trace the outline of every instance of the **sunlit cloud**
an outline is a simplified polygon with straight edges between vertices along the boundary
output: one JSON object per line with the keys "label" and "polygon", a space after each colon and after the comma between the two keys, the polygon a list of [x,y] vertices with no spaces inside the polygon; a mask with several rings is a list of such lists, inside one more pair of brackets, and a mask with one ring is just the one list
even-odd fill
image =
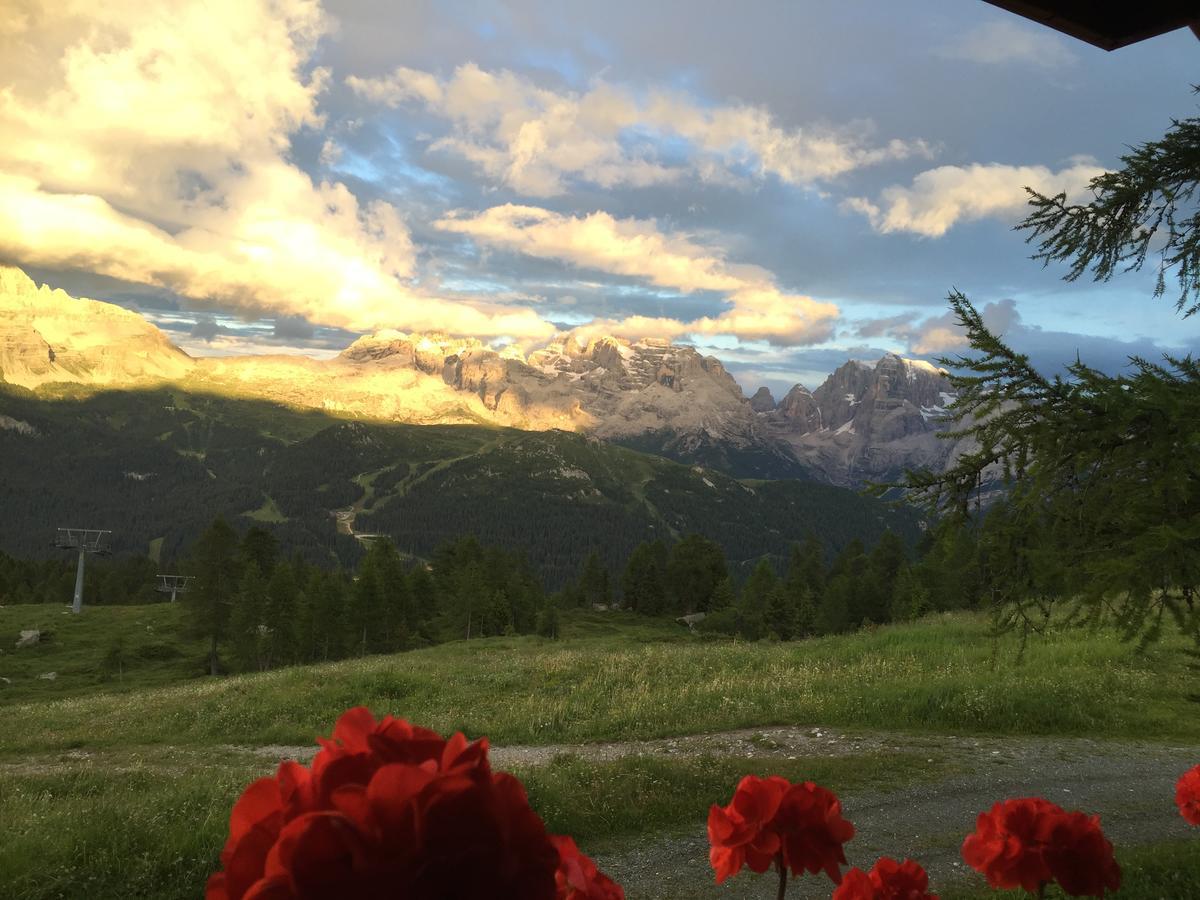
{"label": "sunlit cloud", "polygon": [[[509,70],[489,72],[470,62],[457,68],[449,78],[402,66],[382,78],[348,77],[345,83],[366,100],[393,107],[415,104],[451,122],[451,132],[432,143],[432,148],[465,158],[491,179],[530,196],[544,197],[564,193],[576,178],[606,188],[676,182],[686,178],[733,184],[773,176],[788,184],[808,186],[881,161],[932,155],[929,147],[921,140],[874,143],[869,123],[783,128],[765,108],[745,104],[704,106],[684,94],[662,90],[640,93],[598,80],[584,93],[546,89]],[[683,161],[661,152],[661,142],[670,140]]]}
{"label": "sunlit cloud", "polygon": [[162,286],[204,303],[303,317],[312,322],[358,330],[389,326],[479,334],[549,335],[553,329],[532,311],[431,297],[416,286],[416,249],[397,209],[381,200],[362,202],[342,183],[315,180],[289,158],[291,135],[324,125],[316,104],[329,74],[310,62],[319,41],[333,26],[312,0],[186,0],[165,4],[55,2],[6,19],[0,34],[0,185],[0,256],[20,264],[82,269],[138,283]]}
{"label": "sunlit cloud", "polygon": [[537,207],[506,204],[472,215],[447,216],[435,224],[444,230],[465,235],[485,246],[499,248],[537,258],[557,260],[584,269],[642,279],[651,284],[684,292],[711,291],[723,294],[730,308],[718,315],[684,321],[668,317],[636,316],[594,323],[591,327],[629,336],[677,337],[688,334],[730,334],[746,340],[761,339],[784,345],[815,343],[829,338],[838,312],[837,306],[780,290],[769,271],[756,266],[728,263],[719,252],[699,245],[686,235],[665,235],[653,220],[618,219],[601,210],[578,218]]}
{"label": "sunlit cloud", "polygon": [[1026,186],[1047,195],[1065,192],[1070,196],[1077,196],[1085,190],[1090,180],[1104,172],[1093,160],[1081,158],[1056,172],[1045,166],[1017,166],[998,164],[974,164],[967,166],[944,166],[920,172],[908,187],[896,185],[885,188],[876,202],[858,196],[843,202],[843,208],[865,215],[875,230],[882,233],[909,232],[927,237],[940,237],[957,223],[991,217],[1014,219],[1028,209]]}

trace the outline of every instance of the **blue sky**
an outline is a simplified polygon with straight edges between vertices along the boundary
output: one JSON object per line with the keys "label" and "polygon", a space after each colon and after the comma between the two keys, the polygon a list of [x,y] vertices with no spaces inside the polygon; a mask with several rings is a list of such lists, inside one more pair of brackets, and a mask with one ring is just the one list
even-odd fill
{"label": "blue sky", "polygon": [[707,348],[727,362],[748,393],[766,383],[777,395],[798,380],[812,387],[847,357],[872,358],[891,350],[926,359],[958,348],[944,298],[955,287],[989,310],[990,321],[1048,371],[1076,357],[1111,371],[1130,355],[1191,352],[1198,328],[1152,294],[1153,272],[1126,275],[1107,284],[1064,283],[1062,267],[1042,268],[1013,226],[1022,216],[1022,184],[1083,197],[1088,178],[1115,165],[1128,146],[1161,136],[1172,119],[1194,116],[1200,43],[1186,29],[1108,54],[980,2],[933,0],[815,3],[421,3],[180,0],[154,12],[117,2],[98,25],[86,11],[0,15],[0,78],[16,99],[0,115],[9,146],[0,150],[0,256],[54,286],[141,309],[192,353],[331,352],[373,328],[452,331],[535,347],[561,328],[668,337]]}

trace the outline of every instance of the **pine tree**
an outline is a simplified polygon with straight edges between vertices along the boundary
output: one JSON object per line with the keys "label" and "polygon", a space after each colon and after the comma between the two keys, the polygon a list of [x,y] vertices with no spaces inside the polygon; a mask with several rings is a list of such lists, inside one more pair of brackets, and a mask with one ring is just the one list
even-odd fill
{"label": "pine tree", "polygon": [[309,593],[314,641],[313,658],[318,661],[342,658],[346,653],[346,619],[345,596],[342,577],[337,573],[319,573],[310,585]]}
{"label": "pine tree", "polygon": [[723,551],[718,544],[698,534],[689,534],[672,548],[667,567],[667,584],[672,606],[671,612],[677,615],[709,610],[716,586],[729,575]]}
{"label": "pine tree", "polygon": [[244,565],[252,563],[257,566],[260,574],[265,578],[270,578],[279,557],[279,549],[278,540],[271,532],[259,525],[253,525],[242,538],[240,548],[241,559]]}
{"label": "pine tree", "polygon": [[[1050,615],[1052,604],[1069,605],[1068,621],[1091,624],[1112,616],[1131,634],[1155,640],[1166,616],[1194,638],[1200,660],[1200,615],[1193,598],[1200,576],[1200,441],[1200,369],[1190,357],[1155,363],[1134,357],[1129,374],[1106,376],[1077,359],[1064,376],[1046,377],[988,329],[968,298],[954,291],[948,300],[959,324],[964,328],[973,354],[941,361],[959,372],[951,376],[958,393],[953,436],[972,438],[976,447],[947,471],[910,473],[905,483],[910,496],[962,523],[972,520],[979,535],[975,553],[983,594],[993,603],[1000,628],[1037,629]],[[1174,269],[1180,289],[1175,308],[1186,317],[1200,311],[1200,118],[1175,121],[1164,137],[1133,148],[1117,170],[1093,178],[1089,202],[1069,205],[1064,194],[1049,197],[1030,191],[1033,211],[1021,225],[1043,263],[1067,262],[1067,281],[1089,272],[1103,282],[1122,270],[1140,270],[1155,249],[1159,257],[1155,296],[1166,293],[1166,273]],[[982,494],[1005,495],[1002,507],[984,514]]]}
{"label": "pine tree", "polygon": [[545,603],[538,615],[536,630],[538,635],[547,638],[558,639],[560,631],[560,619],[557,604],[551,600]]}
{"label": "pine tree", "polygon": [[622,603],[625,608],[647,615],[658,615],[664,611],[667,603],[666,574],[668,550],[661,540],[639,544],[629,558],[621,578]]}
{"label": "pine tree", "polygon": [[579,585],[583,596],[582,600],[584,605],[589,607],[604,604],[611,600],[608,575],[601,563],[598,550],[593,549],[586,558],[580,574]]}
{"label": "pine tree", "polygon": [[220,673],[219,647],[227,634],[231,611],[239,580],[238,535],[223,519],[218,518],[210,525],[193,548],[189,569],[196,580],[193,589],[184,595],[192,631],[209,642],[208,663],[210,674],[215,675]]}
{"label": "pine tree", "polygon": [[298,655],[297,612],[299,601],[299,591],[292,565],[286,563],[279,563],[268,581],[264,618],[266,627],[265,638],[265,655],[267,668],[294,664]]}
{"label": "pine tree", "polygon": [[792,595],[782,583],[777,583],[772,589],[768,597],[766,616],[766,622],[771,632],[781,640],[789,641],[799,637],[799,608]]}
{"label": "pine tree", "polygon": [[768,629],[768,610],[772,596],[780,592],[778,578],[768,559],[763,558],[758,563],[743,587],[738,607],[740,635],[750,640],[756,640],[765,636]]}
{"label": "pine tree", "polygon": [[266,583],[257,563],[251,560],[244,567],[232,613],[230,627],[233,655],[242,671],[255,671],[264,669],[262,627],[264,620],[264,610],[266,599]]}

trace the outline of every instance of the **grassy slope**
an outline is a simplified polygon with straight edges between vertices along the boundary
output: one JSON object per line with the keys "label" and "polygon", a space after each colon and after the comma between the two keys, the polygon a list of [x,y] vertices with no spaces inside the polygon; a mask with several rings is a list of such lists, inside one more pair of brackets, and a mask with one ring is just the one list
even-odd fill
{"label": "grassy slope", "polygon": [[[1167,645],[1142,656],[1110,635],[1064,634],[1033,643],[1021,662],[1011,640],[992,645],[980,617],[947,616],[852,636],[785,645],[717,643],[695,640],[672,623],[611,614],[568,613],[562,640],[492,639],[399,655],[212,681],[203,677],[163,689],[155,680],[188,675],[187,671],[134,667],[122,683],[88,684],[86,673],[103,655],[107,639],[124,632],[132,648],[147,624],[167,630],[178,607],[94,607],[81,620],[62,616],[59,606],[0,609],[0,629],[43,615],[59,616],[54,641],[22,663],[32,671],[51,659],[76,675],[37,685],[38,701],[5,703],[0,746],[0,895],[16,898],[192,897],[215,865],[232,802],[249,781],[273,769],[272,760],[232,746],[285,742],[309,745],[347,705],[362,703],[449,731],[457,726],[500,743],[647,737],[782,722],[811,722],[918,729],[1101,734],[1194,740],[1200,733],[1193,707],[1178,699],[1187,680],[1177,654]],[[727,796],[739,775],[752,772],[818,780],[840,792],[896,788],[947,774],[948,761],[901,753],[869,753],[833,759],[781,759],[633,757],[594,763],[564,753],[544,767],[518,771],[551,830],[575,834],[589,851],[695,826],[709,802]],[[1194,846],[1170,845],[1125,853],[1129,898],[1183,897],[1196,874]],[[968,899],[984,896],[964,883],[943,896]],[[6,652],[0,661],[12,664],[20,654]]]}
{"label": "grassy slope", "polygon": [[647,738],[773,724],[804,723],[936,731],[1096,735],[1188,740],[1200,739],[1200,717],[1184,698],[1191,677],[1170,640],[1143,654],[1111,634],[1063,633],[1032,642],[1021,659],[1014,639],[989,640],[986,622],[975,615],[948,615],[860,634],[785,644],[753,644],[660,639],[673,625],[635,620],[603,634],[623,619],[622,614],[586,614],[568,624],[568,639],[504,638],[455,643],[410,653],[189,683],[139,692],[6,705],[0,754],[165,743],[179,746],[305,744],[328,729],[338,711],[359,703],[448,732],[461,729],[471,736],[486,734],[500,744]]}
{"label": "grassy slope", "polygon": [[[164,603],[144,606],[87,607],[81,617],[71,614],[68,606],[59,604],[13,605],[0,608],[0,679],[0,703],[22,700],[38,701],[78,693],[117,692],[162,685],[175,684],[203,674],[204,646],[181,636],[182,605]],[[49,632],[39,644],[17,650],[14,646],[21,630]],[[118,642],[122,648],[119,660],[115,657],[106,665],[106,658]],[[53,672],[54,681],[38,677]]]}

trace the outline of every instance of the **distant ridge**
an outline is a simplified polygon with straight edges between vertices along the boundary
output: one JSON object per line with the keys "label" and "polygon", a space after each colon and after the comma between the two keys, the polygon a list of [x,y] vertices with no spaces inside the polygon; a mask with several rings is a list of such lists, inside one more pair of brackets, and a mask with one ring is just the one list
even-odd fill
{"label": "distant ridge", "polygon": [[664,340],[564,335],[526,357],[511,348],[496,351],[478,339],[385,330],[359,338],[332,360],[274,356],[191,358],[140,315],[109,303],[69,297],[65,292],[37,286],[21,269],[0,266],[0,380],[35,390],[56,383],[119,387],[166,382],[372,419],[417,424],[495,424],[531,431],[561,430],[581,433],[674,459],[720,469],[740,478],[800,477],[848,486],[897,477],[906,467],[943,467],[957,450],[936,436],[939,421],[955,395],[945,372],[930,364],[889,354],[876,362],[848,361],[812,393],[798,384],[777,402],[764,388],[748,399],[719,359]]}

